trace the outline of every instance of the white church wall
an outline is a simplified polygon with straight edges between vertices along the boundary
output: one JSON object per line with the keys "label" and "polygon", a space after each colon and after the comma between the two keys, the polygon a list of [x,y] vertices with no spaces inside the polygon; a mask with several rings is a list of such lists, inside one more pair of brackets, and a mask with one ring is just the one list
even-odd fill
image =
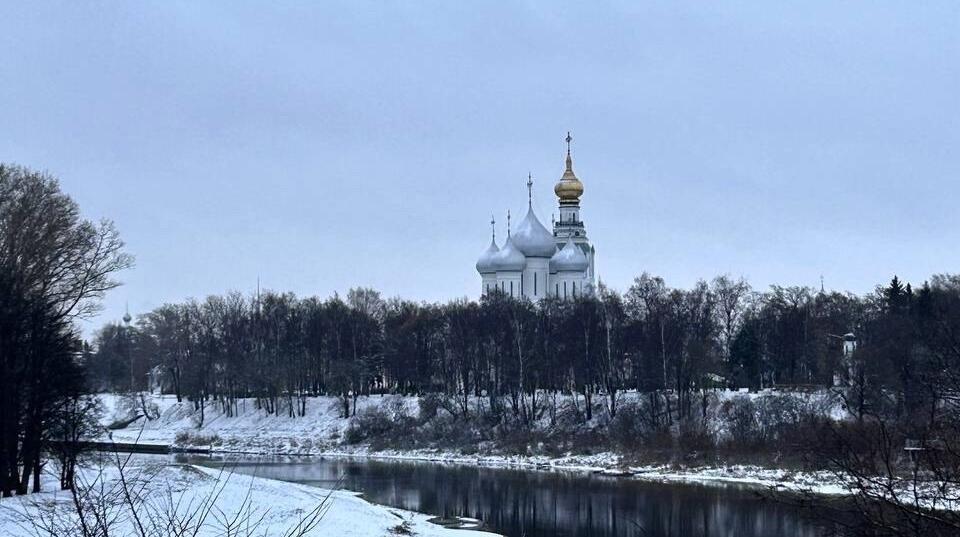
{"label": "white church wall", "polygon": [[522,271],[511,271],[509,272],[497,272],[496,275],[497,282],[502,292],[516,298],[521,297],[522,281]]}
{"label": "white church wall", "polygon": [[526,266],[523,272],[523,295],[535,301],[548,295],[549,273],[549,259],[528,257],[526,261]]}
{"label": "white church wall", "polygon": [[586,280],[583,273],[575,272],[562,271],[553,275],[553,284],[552,291],[558,298],[565,299],[570,299],[584,295],[586,284]]}
{"label": "white church wall", "polygon": [[481,274],[481,294],[486,294],[497,287],[497,280],[496,273]]}

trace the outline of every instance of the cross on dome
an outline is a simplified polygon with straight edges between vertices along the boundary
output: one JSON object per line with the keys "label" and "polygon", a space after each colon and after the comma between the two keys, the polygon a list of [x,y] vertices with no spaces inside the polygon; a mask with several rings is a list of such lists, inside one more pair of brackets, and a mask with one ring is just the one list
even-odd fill
{"label": "cross on dome", "polygon": [[560,180],[555,186],[554,190],[560,201],[561,205],[578,205],[580,196],[583,194],[583,184],[577,177],[573,171],[572,166],[571,146],[572,138],[569,130],[565,139],[567,144],[566,167],[564,172]]}
{"label": "cross on dome", "polygon": [[528,206],[532,208],[532,185],[533,187],[532,175],[529,171],[528,173],[528,179],[527,183],[528,191]]}

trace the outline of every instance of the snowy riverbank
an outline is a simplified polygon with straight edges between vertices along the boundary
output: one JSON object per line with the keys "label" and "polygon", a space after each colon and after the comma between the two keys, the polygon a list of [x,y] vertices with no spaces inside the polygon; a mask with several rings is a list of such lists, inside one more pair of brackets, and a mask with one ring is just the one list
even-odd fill
{"label": "snowy riverbank", "polygon": [[[216,405],[209,405],[204,412],[204,423],[198,427],[199,414],[189,402],[178,403],[172,396],[152,397],[160,416],[151,420],[140,419],[121,429],[110,431],[109,438],[118,443],[133,443],[204,449],[216,454],[234,454],[276,456],[339,456],[428,461],[453,464],[528,467],[538,469],[589,471],[608,475],[667,482],[738,483],[791,491],[801,491],[822,494],[845,494],[847,489],[829,472],[799,472],[748,465],[677,468],[673,466],[632,466],[624,463],[620,455],[608,451],[589,455],[572,454],[556,457],[541,455],[509,455],[485,452],[467,455],[450,450],[371,450],[367,445],[350,445],[342,442],[351,421],[340,417],[339,400],[331,397],[318,397],[309,399],[306,416],[270,415],[256,408],[252,401],[241,401],[234,416],[227,417]],[[388,396],[361,398],[358,402],[359,413],[371,408],[402,405],[415,412],[418,400],[413,397]],[[105,422],[122,418],[120,397],[104,394]]]}
{"label": "snowy riverbank", "polygon": [[[89,466],[81,470],[79,477],[84,489],[91,490],[111,522],[110,535],[137,535],[136,525],[143,526],[149,535],[166,535],[162,532],[176,517],[177,525],[191,528],[186,533],[200,537],[224,535],[295,535],[298,523],[306,526],[316,509],[323,512],[308,535],[334,535],[346,537],[376,537],[397,534],[431,537],[496,537],[493,533],[448,529],[428,522],[428,515],[372,504],[348,491],[331,491],[309,486],[223,472],[200,466],[159,463],[135,456],[122,472],[125,482],[135,499],[129,504],[123,501],[124,490],[118,464]],[[0,500],[0,535],[12,537],[34,537],[38,535],[76,536],[79,524],[70,493],[58,490],[56,476],[45,476],[45,492]],[[204,506],[210,505],[209,514],[201,517]],[[233,531],[225,531],[226,524],[235,524]]]}

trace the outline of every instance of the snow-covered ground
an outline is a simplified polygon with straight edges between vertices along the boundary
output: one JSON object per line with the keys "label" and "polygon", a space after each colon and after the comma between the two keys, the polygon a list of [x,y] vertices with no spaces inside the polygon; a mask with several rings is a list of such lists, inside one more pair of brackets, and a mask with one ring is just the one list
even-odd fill
{"label": "snow-covered ground", "polygon": [[[125,428],[111,431],[110,436],[114,442],[166,445],[207,449],[214,453],[237,453],[257,455],[318,455],[420,460],[459,464],[502,466],[525,466],[533,468],[603,472],[612,475],[627,475],[640,479],[662,481],[733,482],[789,490],[842,495],[848,490],[829,472],[806,473],[744,465],[682,468],[662,466],[627,467],[616,453],[608,452],[586,455],[569,454],[560,458],[541,455],[509,455],[490,453],[467,455],[452,451],[430,450],[371,450],[365,445],[349,445],[341,442],[351,421],[340,417],[339,399],[332,397],[316,397],[308,399],[306,416],[290,417],[285,414],[271,415],[257,409],[251,400],[240,401],[237,415],[228,418],[217,405],[207,405],[202,427],[198,427],[199,414],[190,402],[177,403],[173,396],[153,396],[160,414],[159,419],[135,421]],[[373,407],[388,408],[404,407],[413,416],[418,412],[418,399],[414,397],[391,396],[359,398],[358,413]],[[119,396],[103,395],[105,424],[123,417]],[[730,397],[742,395],[731,391]]]}
{"label": "snow-covered ground", "polygon": [[[162,531],[170,525],[171,512],[177,512],[176,520],[190,528],[197,528],[196,536],[248,535],[285,536],[302,521],[309,521],[313,512],[319,508],[323,515],[307,535],[354,537],[378,537],[397,534],[427,537],[494,537],[494,534],[478,531],[449,529],[430,523],[427,515],[372,504],[347,491],[330,491],[314,487],[237,474],[229,474],[199,466],[150,462],[133,458],[122,474],[135,499],[132,503],[117,502],[105,512],[113,522],[109,533],[115,535],[138,535],[138,524],[149,535],[167,535]],[[0,503],[0,535],[12,537],[34,537],[38,535],[71,536],[79,521],[69,493],[58,490],[55,476],[45,476],[44,488],[48,492],[4,499]],[[107,463],[82,469],[79,478],[100,498],[118,500],[124,495],[120,483],[120,465]],[[209,515],[201,519],[203,505],[210,505]],[[226,531],[227,524],[234,524],[234,531]],[[136,517],[128,505],[135,505]]]}
{"label": "snow-covered ground", "polygon": [[[208,447],[216,451],[268,454],[317,454],[331,446],[339,444],[350,420],[340,418],[337,398],[317,397],[308,400],[306,417],[289,417],[284,413],[272,415],[256,408],[253,400],[245,399],[239,402],[236,416],[228,417],[218,405],[210,404],[205,408],[202,427],[198,427],[200,414],[189,401],[177,402],[174,396],[151,396],[160,413],[159,419],[150,420],[140,419],[122,429],[111,431],[110,435],[115,442],[166,445],[194,445]],[[101,397],[105,411],[103,419],[104,425],[124,417],[125,409],[121,409],[122,396],[104,393]],[[361,398],[358,405],[359,409],[382,404],[384,398]],[[401,398],[415,408],[416,398]]]}

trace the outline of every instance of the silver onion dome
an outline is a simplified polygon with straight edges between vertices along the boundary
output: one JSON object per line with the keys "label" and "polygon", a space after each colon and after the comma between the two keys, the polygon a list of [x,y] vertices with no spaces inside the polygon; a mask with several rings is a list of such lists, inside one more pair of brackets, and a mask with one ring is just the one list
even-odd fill
{"label": "silver onion dome", "polygon": [[494,267],[497,272],[505,272],[522,271],[526,263],[526,259],[524,255],[515,245],[512,238],[509,235],[504,245],[493,257],[493,263]]}
{"label": "silver onion dome", "polygon": [[483,274],[489,274],[497,272],[494,260],[495,256],[500,250],[496,243],[495,239],[491,239],[491,242],[489,246],[481,255],[477,261],[476,266],[478,273]]}
{"label": "silver onion dome", "polygon": [[557,248],[554,236],[542,225],[536,216],[531,206],[526,216],[512,235],[514,243],[519,250],[528,257],[532,257],[551,258],[556,252]]}
{"label": "silver onion dome", "polygon": [[550,264],[550,268],[551,272],[585,272],[589,266],[589,262],[586,256],[580,248],[573,243],[569,238],[564,247],[551,257]]}

